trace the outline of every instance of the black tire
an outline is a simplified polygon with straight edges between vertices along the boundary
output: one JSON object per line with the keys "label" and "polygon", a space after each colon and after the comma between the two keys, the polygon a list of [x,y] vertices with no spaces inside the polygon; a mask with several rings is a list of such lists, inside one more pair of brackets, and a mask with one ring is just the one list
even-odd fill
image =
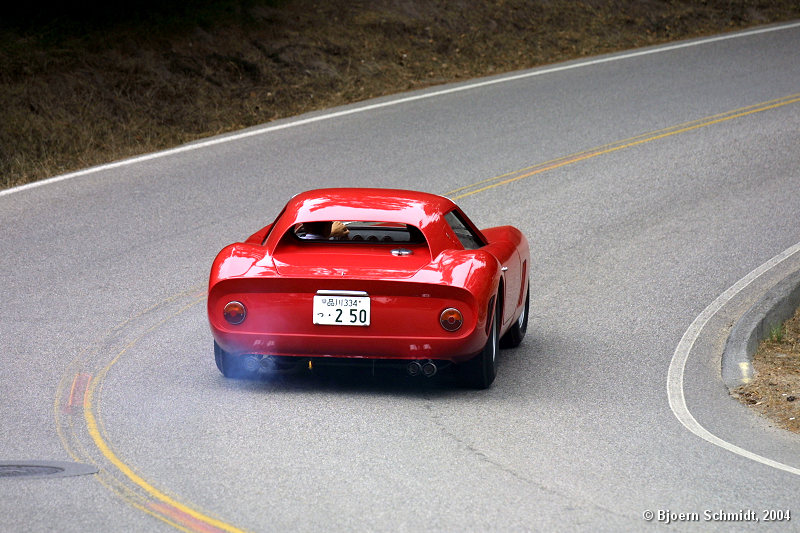
{"label": "black tire", "polygon": [[485,346],[479,354],[459,367],[460,380],[463,385],[470,388],[479,389],[486,389],[490,387],[496,377],[497,367],[497,358],[500,348],[499,330],[501,317],[499,305],[499,299],[496,298],[490,333]]}
{"label": "black tire", "polygon": [[237,359],[229,353],[224,351],[215,341],[214,343],[214,351],[216,366],[225,377],[230,378],[242,377],[243,369],[241,369]]}
{"label": "black tire", "polygon": [[529,310],[530,300],[530,288],[528,288],[525,303],[520,316],[517,320],[501,339],[500,344],[501,348],[513,348],[519,346],[525,336],[527,330]]}

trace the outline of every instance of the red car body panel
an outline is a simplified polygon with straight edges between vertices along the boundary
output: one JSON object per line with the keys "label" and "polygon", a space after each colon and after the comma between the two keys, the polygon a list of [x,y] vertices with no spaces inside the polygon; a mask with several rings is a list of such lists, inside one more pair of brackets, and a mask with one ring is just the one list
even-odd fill
{"label": "red car body panel", "polygon": [[[529,247],[523,234],[509,225],[479,231],[450,199],[426,193],[385,189],[321,189],[293,196],[274,223],[266,226],[241,243],[230,244],[218,254],[211,269],[208,297],[208,315],[213,337],[222,350],[235,355],[253,354],[274,356],[396,359],[432,359],[461,363],[473,357],[486,345],[495,299],[503,300],[501,334],[521,315],[527,290]],[[338,241],[324,242],[302,242],[292,235],[298,223],[333,221],[373,221],[414,226],[421,231],[426,243],[402,243],[402,248],[412,253],[401,256],[391,254],[398,244]],[[370,325],[365,327],[313,324],[312,319],[313,296],[319,291],[364,291],[370,296]],[[477,249],[466,250],[444,216],[454,211],[485,244]],[[463,326],[453,333],[440,326],[440,314],[449,307],[455,307],[463,313]],[[247,309],[246,319],[236,326],[223,319],[223,308],[230,301],[240,301]]]}

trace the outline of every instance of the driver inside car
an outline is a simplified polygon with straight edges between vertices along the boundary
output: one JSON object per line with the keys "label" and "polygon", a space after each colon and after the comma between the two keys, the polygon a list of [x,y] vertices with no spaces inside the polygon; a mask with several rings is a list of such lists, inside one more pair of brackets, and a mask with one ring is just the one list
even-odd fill
{"label": "driver inside car", "polygon": [[301,239],[308,240],[314,239],[319,240],[343,240],[348,238],[349,229],[340,221],[321,221],[319,222],[307,222],[302,224],[297,228],[296,233]]}

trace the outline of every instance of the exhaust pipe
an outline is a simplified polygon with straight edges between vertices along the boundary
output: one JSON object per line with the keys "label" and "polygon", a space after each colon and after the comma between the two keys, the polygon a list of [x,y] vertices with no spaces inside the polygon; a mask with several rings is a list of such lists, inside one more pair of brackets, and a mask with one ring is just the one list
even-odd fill
{"label": "exhaust pipe", "polygon": [[412,361],[407,366],[407,371],[408,375],[413,376],[423,375],[427,378],[430,378],[436,375],[438,369],[435,363],[431,360],[427,360],[425,361]]}
{"label": "exhaust pipe", "polygon": [[261,368],[266,371],[270,372],[274,371],[276,367],[275,360],[270,356],[265,356],[261,358],[260,363]]}
{"label": "exhaust pipe", "polygon": [[258,356],[253,354],[244,356],[243,361],[243,369],[247,372],[253,374],[257,372],[261,366],[261,362]]}
{"label": "exhaust pipe", "polygon": [[430,378],[434,376],[437,372],[437,367],[434,362],[429,360],[424,363],[421,368],[423,374],[426,378]]}
{"label": "exhaust pipe", "polygon": [[422,365],[417,361],[413,361],[408,364],[407,369],[407,373],[411,376],[416,376],[422,373],[423,369]]}

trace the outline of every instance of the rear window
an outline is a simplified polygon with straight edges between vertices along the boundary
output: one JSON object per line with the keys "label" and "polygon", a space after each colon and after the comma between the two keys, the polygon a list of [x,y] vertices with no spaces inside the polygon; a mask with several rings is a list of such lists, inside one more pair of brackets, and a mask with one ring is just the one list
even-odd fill
{"label": "rear window", "polygon": [[375,221],[322,221],[318,222],[309,222],[295,225],[290,231],[296,240],[307,242],[330,242],[367,243],[374,244],[378,243],[394,244],[398,243],[409,244],[426,244],[425,239],[421,231],[414,226],[401,223],[391,223]]}

